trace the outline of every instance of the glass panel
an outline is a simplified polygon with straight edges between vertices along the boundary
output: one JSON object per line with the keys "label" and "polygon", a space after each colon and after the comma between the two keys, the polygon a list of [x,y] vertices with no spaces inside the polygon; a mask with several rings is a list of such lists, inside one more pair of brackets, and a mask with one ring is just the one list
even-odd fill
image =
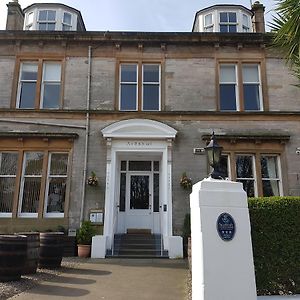
{"label": "glass panel", "polygon": [[237,178],[253,178],[253,165],[252,167],[253,161],[252,156],[244,156],[240,155],[236,157],[236,170]]}
{"label": "glass panel", "polygon": [[39,23],[39,30],[47,30],[47,23]]}
{"label": "glass panel", "polygon": [[236,14],[235,12],[231,12],[227,13],[229,14],[229,22],[234,23],[238,22],[237,21]]}
{"label": "glass panel", "polygon": [[67,178],[50,178],[49,183],[48,195],[47,208],[47,212],[58,212],[63,213],[64,211],[65,196],[66,188],[66,182]]}
{"label": "glass panel", "polygon": [[121,82],[137,82],[137,65],[134,64],[130,65],[126,65],[122,64],[121,67]]}
{"label": "glass panel", "polygon": [[143,81],[146,82],[159,82],[159,65],[150,65],[145,64],[147,65],[143,65],[144,74],[143,75]]}
{"label": "glass panel", "polygon": [[62,30],[65,31],[70,31],[71,30],[71,26],[63,24],[62,26]]}
{"label": "glass panel", "polygon": [[235,65],[221,65],[220,68],[220,82],[223,83],[235,83],[236,81],[236,72]]}
{"label": "glass panel", "polygon": [[247,110],[260,110],[260,99],[259,86],[256,84],[245,84],[243,85],[244,97],[244,109]]}
{"label": "glass panel", "polygon": [[249,27],[249,19],[247,15],[243,14],[242,20],[243,18],[243,24],[245,27]]}
{"label": "glass panel", "polygon": [[267,197],[272,196],[280,196],[279,187],[279,181],[277,180],[264,180],[262,181],[263,189],[263,196]]}
{"label": "glass panel", "polygon": [[237,32],[237,26],[235,25],[231,25],[227,26],[229,27],[229,32]]}
{"label": "glass panel", "polygon": [[60,81],[61,79],[61,64],[47,63],[45,63],[43,67],[43,81]]}
{"label": "glass panel", "polygon": [[47,10],[43,10],[39,11],[39,21],[46,21],[47,19]]}
{"label": "glass panel", "polygon": [[19,108],[34,108],[35,106],[36,85],[36,82],[22,82],[21,84],[20,97]]}
{"label": "glass panel", "polygon": [[241,182],[243,184],[243,188],[246,192],[248,197],[254,197],[255,195],[254,184],[254,180],[246,180],[238,179],[237,182]]}
{"label": "glass panel", "polygon": [[235,85],[231,84],[220,84],[220,110],[235,110],[237,109],[236,104],[236,94]]}
{"label": "glass panel", "polygon": [[125,173],[121,173],[120,176],[120,192],[119,207],[119,211],[125,211],[125,207],[126,193],[126,175]]}
{"label": "glass panel", "polygon": [[136,84],[122,84],[121,87],[121,110],[136,110]]}
{"label": "glass panel", "polygon": [[121,171],[126,171],[126,166],[127,162],[125,161],[121,161]]}
{"label": "glass panel", "polygon": [[55,29],[55,23],[48,23],[47,30],[50,31],[54,31]]}
{"label": "glass panel", "polygon": [[226,32],[224,33],[228,32],[228,26],[226,25],[220,25],[220,32]]}
{"label": "glass panel", "polygon": [[46,83],[44,84],[43,93],[43,108],[59,108],[60,98],[60,83]]}
{"label": "glass panel", "polygon": [[155,212],[159,212],[159,174],[154,174],[153,177],[153,211]]}
{"label": "glass panel", "polygon": [[68,154],[66,153],[52,153],[51,156],[50,175],[67,175],[68,159]]}
{"label": "glass panel", "polygon": [[228,14],[225,12],[221,12],[220,15],[220,22],[228,22]]}
{"label": "glass panel", "polygon": [[138,176],[131,176],[130,191],[130,209],[149,209],[149,176],[142,176],[136,175]]}
{"label": "glass panel", "polygon": [[40,195],[41,179],[40,177],[33,177],[35,178],[29,177],[31,178],[25,178],[24,181],[24,186],[22,200],[22,208],[21,212],[24,213],[37,213],[38,209],[39,199]]}
{"label": "glass panel", "polygon": [[69,24],[70,26],[71,22],[71,16],[72,18],[71,14],[65,12],[63,17],[63,21],[65,24]]}
{"label": "glass panel", "polygon": [[40,175],[42,174],[43,162],[43,153],[33,152],[28,152],[26,153],[25,154],[25,158],[26,162],[25,169],[25,175]]}
{"label": "glass panel", "polygon": [[48,12],[48,21],[55,21],[56,15],[56,11],[50,10],[46,11]]}
{"label": "glass panel", "polygon": [[154,171],[159,171],[159,161],[154,161]]}
{"label": "glass panel", "polygon": [[229,177],[228,172],[228,156],[226,155],[222,155],[219,162],[219,169],[220,173],[225,177],[223,178],[227,178]]}
{"label": "glass panel", "polygon": [[1,163],[0,174],[3,175],[16,175],[18,158],[18,153],[2,153],[1,158]]}
{"label": "glass panel", "polygon": [[205,16],[205,25],[209,25],[212,24],[212,14],[209,14]]}
{"label": "glass panel", "polygon": [[22,64],[22,67],[21,80],[37,80],[38,65],[36,64]]}
{"label": "glass panel", "polygon": [[129,161],[129,171],[151,171],[151,161]]}
{"label": "glass panel", "polygon": [[14,199],[15,184],[16,178],[10,178],[6,177],[4,178],[0,178],[0,212],[3,213],[8,213],[12,211],[13,197]]}
{"label": "glass panel", "polygon": [[33,22],[33,13],[32,12],[28,14],[27,23],[28,24],[32,24]]}
{"label": "glass panel", "polygon": [[243,81],[245,83],[257,83],[259,82],[258,65],[243,65],[242,69]]}
{"label": "glass panel", "polygon": [[261,168],[262,178],[278,178],[277,163],[277,157],[275,156],[262,156],[261,159]]}
{"label": "glass panel", "polygon": [[213,32],[213,26],[209,26],[211,27],[206,27],[205,30],[205,32]]}
{"label": "glass panel", "polygon": [[143,89],[143,110],[159,110],[159,86],[157,85],[148,85],[144,84]]}

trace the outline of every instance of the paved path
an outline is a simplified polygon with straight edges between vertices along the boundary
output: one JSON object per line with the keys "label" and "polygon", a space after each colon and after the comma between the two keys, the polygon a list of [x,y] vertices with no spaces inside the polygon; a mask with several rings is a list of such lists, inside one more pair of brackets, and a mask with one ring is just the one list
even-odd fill
{"label": "paved path", "polygon": [[186,291],[187,265],[185,260],[172,260],[158,259],[154,260],[136,259],[90,259],[83,263],[78,265],[73,268],[65,269],[59,276],[55,276],[48,281],[42,282],[32,289],[13,298],[19,300],[67,299],[76,298],[84,299],[131,300],[155,299],[156,300],[182,300],[186,298]]}

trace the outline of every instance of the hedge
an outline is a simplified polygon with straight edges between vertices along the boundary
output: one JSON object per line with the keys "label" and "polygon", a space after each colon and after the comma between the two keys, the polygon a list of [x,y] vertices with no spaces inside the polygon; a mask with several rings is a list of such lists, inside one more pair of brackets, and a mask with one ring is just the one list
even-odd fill
{"label": "hedge", "polygon": [[257,290],[259,294],[277,294],[300,293],[300,197],[264,197],[260,198],[249,198],[249,209],[251,224],[252,238]]}
{"label": "hedge", "polygon": [[[300,197],[263,197],[259,198],[249,198],[249,208],[254,259],[257,291],[258,295],[273,294],[283,294],[300,293]],[[190,234],[189,216],[187,213],[183,230],[185,236]]]}

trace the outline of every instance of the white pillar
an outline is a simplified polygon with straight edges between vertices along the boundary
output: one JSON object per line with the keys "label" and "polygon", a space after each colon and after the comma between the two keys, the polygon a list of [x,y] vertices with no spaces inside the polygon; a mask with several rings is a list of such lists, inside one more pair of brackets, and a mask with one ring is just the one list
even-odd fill
{"label": "white pillar", "polygon": [[216,180],[209,178],[195,184],[190,198],[191,216],[192,260],[192,300],[257,300],[254,268],[247,197],[240,183],[223,180]]}

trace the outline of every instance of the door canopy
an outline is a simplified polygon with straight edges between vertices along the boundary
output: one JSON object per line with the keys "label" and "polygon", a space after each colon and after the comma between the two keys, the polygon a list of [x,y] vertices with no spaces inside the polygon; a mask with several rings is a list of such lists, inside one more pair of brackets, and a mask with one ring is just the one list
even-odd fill
{"label": "door canopy", "polygon": [[127,139],[134,138],[163,139],[174,139],[177,133],[175,129],[163,123],[156,121],[145,119],[128,119],[130,120],[125,120],[114,123],[108,126],[101,130],[104,138],[120,138],[118,139],[125,138]]}

